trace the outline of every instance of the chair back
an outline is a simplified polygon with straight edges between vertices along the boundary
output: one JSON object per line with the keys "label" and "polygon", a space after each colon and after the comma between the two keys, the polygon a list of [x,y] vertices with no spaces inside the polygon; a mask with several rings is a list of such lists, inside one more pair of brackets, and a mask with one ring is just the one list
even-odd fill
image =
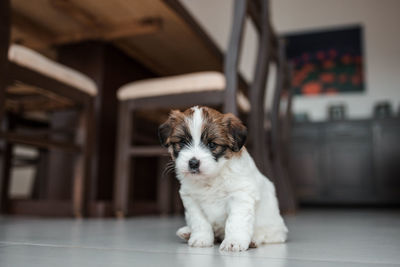
{"label": "chair back", "polygon": [[259,35],[257,57],[254,76],[248,94],[252,106],[251,115],[255,115],[260,114],[260,106],[263,106],[266,82],[271,51],[270,46],[272,38],[276,37],[271,34],[271,29],[269,21],[269,0],[234,0],[233,19],[231,26],[230,37],[227,51],[225,56],[224,69],[227,87],[225,93],[224,112],[229,112],[238,115],[236,98],[239,82],[238,68],[244,30],[244,26],[247,16],[252,20]]}
{"label": "chair back", "polygon": [[229,112],[238,115],[236,98],[239,85],[238,68],[245,20],[248,16],[253,23],[258,34],[258,40],[254,74],[251,82],[248,87],[248,92],[243,92],[249,99],[251,108],[246,121],[248,129],[248,139],[247,146],[257,165],[265,175],[271,168],[267,159],[267,146],[264,128],[264,123],[266,116],[264,107],[265,103],[266,84],[269,70],[269,64],[272,59],[276,61],[277,39],[270,26],[269,7],[269,0],[235,0],[233,20],[228,48],[225,58],[224,70],[227,83],[227,87],[225,91],[224,113]]}

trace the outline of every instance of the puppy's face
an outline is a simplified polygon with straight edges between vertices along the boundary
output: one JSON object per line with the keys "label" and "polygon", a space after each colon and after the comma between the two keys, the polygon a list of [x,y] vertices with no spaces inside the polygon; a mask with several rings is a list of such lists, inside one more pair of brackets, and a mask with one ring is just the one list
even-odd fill
{"label": "puppy's face", "polygon": [[179,178],[197,178],[214,177],[219,174],[226,161],[238,154],[245,143],[247,132],[246,128],[238,118],[231,114],[222,114],[215,110],[207,107],[197,107],[197,106],[182,112],[175,110],[172,111],[167,121],[159,127],[159,137],[163,146],[167,147],[175,163],[176,170]]}

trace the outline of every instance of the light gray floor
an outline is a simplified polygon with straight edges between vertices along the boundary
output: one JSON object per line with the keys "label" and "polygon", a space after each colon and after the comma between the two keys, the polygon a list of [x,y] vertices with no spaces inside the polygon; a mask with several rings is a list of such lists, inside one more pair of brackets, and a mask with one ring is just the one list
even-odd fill
{"label": "light gray floor", "polygon": [[224,266],[234,267],[261,266],[322,266],[400,266],[400,211],[330,210],[315,210],[311,211],[301,211],[298,215],[286,217],[290,233],[287,244],[268,245],[240,253],[220,253],[217,245],[213,248],[190,248],[175,236],[176,229],[185,223],[181,217],[167,218],[159,218],[151,217],[122,220],[107,219],[99,220],[43,219],[6,217],[0,218],[0,267],[38,266],[45,267],[83,266],[87,267],[116,266],[189,266],[193,267]]}

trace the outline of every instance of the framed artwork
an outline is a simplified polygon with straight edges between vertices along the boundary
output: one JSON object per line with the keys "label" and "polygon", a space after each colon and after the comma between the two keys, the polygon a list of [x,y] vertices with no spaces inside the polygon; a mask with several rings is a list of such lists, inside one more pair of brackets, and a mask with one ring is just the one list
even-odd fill
{"label": "framed artwork", "polygon": [[361,26],[351,26],[342,28],[311,31],[301,33],[287,34],[283,36],[286,44],[286,53],[288,58],[292,63],[294,67],[292,81],[292,86],[296,95],[323,95],[344,93],[351,92],[364,92],[363,63],[362,30]]}

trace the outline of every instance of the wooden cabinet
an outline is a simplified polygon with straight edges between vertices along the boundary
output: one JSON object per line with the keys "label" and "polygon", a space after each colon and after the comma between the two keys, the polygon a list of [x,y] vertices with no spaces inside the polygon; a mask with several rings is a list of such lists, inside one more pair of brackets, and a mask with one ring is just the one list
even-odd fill
{"label": "wooden cabinet", "polygon": [[374,190],[373,173],[372,165],[373,161],[372,154],[371,130],[369,122],[361,121],[355,121],[351,122],[338,122],[325,124],[324,131],[324,137],[322,149],[323,165],[323,170],[322,174],[325,180],[324,194],[321,199],[328,202],[341,203],[352,203],[367,202],[371,200],[371,195]]}
{"label": "wooden cabinet", "polygon": [[302,126],[297,127],[293,134],[293,140],[297,140],[291,143],[289,166],[290,170],[294,170],[291,173],[291,177],[295,186],[298,197],[304,200],[311,200],[320,195],[323,181],[320,174],[321,173],[320,168],[322,163],[320,153],[320,135],[319,124],[302,127]]}
{"label": "wooden cabinet", "polygon": [[375,174],[377,178],[377,188],[379,197],[382,201],[390,203],[394,202],[399,203],[400,201],[400,121],[394,123],[390,120],[381,120],[373,122],[374,141],[374,164]]}
{"label": "wooden cabinet", "polygon": [[400,120],[393,119],[389,120],[366,120],[295,124],[292,129],[292,134],[290,148],[289,173],[300,201],[304,203],[319,204],[329,203],[334,204],[367,204],[390,203],[400,203]]}

